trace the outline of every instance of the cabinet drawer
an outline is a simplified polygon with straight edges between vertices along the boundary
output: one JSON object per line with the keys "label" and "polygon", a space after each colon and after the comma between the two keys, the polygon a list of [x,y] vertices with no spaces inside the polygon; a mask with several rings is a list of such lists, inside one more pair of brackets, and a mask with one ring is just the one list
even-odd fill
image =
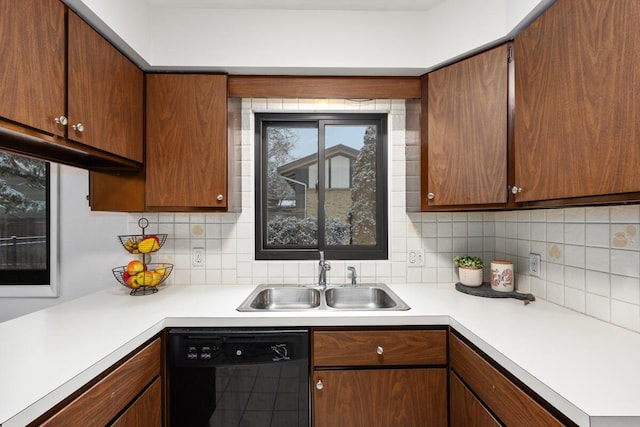
{"label": "cabinet drawer", "polygon": [[527,420],[528,425],[543,426],[563,426],[563,424],[531,397],[496,369],[455,335],[450,335],[450,367],[500,419],[505,425],[519,425],[523,420]]}
{"label": "cabinet drawer", "polygon": [[446,330],[386,330],[382,331],[313,331],[313,366],[355,366],[390,365],[443,365],[447,363],[446,348]]}
{"label": "cabinet drawer", "polygon": [[125,362],[41,425],[49,427],[58,426],[105,425],[127,406],[153,379],[160,375],[161,363],[161,344],[160,339],[156,339]]}

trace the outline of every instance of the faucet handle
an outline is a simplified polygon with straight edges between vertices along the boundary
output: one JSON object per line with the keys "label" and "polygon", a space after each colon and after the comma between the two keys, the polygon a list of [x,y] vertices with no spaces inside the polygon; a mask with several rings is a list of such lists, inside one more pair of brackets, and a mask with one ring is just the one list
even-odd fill
{"label": "faucet handle", "polygon": [[355,267],[353,266],[348,266],[347,269],[350,273],[351,271],[351,282],[352,286],[355,286],[357,284],[356,280],[357,276]]}

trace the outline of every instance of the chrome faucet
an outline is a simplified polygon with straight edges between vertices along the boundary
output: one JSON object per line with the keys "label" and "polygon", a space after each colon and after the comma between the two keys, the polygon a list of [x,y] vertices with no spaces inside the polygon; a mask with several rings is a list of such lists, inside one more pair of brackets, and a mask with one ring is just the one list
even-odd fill
{"label": "chrome faucet", "polygon": [[356,270],[354,266],[348,266],[347,269],[351,274],[351,283],[352,287],[355,287],[357,284],[356,277],[357,279]]}
{"label": "chrome faucet", "polygon": [[326,288],[326,272],[330,270],[331,268],[330,264],[324,259],[324,251],[319,251],[320,260],[319,263],[319,274],[318,285],[324,288]]}

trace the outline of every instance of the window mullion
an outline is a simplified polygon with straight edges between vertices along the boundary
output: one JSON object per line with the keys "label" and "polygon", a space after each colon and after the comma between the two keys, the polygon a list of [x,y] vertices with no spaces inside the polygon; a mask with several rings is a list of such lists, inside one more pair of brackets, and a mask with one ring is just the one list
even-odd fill
{"label": "window mullion", "polygon": [[325,121],[321,120],[318,123],[318,186],[317,184],[318,192],[318,246],[319,250],[325,250],[326,246],[325,231],[325,227],[326,223],[325,218],[325,196],[326,184],[325,147]]}

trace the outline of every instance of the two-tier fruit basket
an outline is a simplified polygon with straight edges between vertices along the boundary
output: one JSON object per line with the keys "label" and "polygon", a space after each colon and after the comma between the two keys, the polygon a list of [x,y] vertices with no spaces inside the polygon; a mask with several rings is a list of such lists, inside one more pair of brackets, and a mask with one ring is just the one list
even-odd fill
{"label": "two-tier fruit basket", "polygon": [[150,222],[145,218],[139,218],[138,225],[142,230],[141,234],[131,235],[122,235],[118,236],[121,244],[129,253],[141,256],[141,260],[133,260],[125,266],[116,267],[111,270],[119,283],[131,290],[130,295],[146,295],[158,292],[158,287],[168,278],[172,271],[174,265],[167,263],[151,263],[151,253],[158,251],[166,241],[167,234],[146,234],[145,231]]}

